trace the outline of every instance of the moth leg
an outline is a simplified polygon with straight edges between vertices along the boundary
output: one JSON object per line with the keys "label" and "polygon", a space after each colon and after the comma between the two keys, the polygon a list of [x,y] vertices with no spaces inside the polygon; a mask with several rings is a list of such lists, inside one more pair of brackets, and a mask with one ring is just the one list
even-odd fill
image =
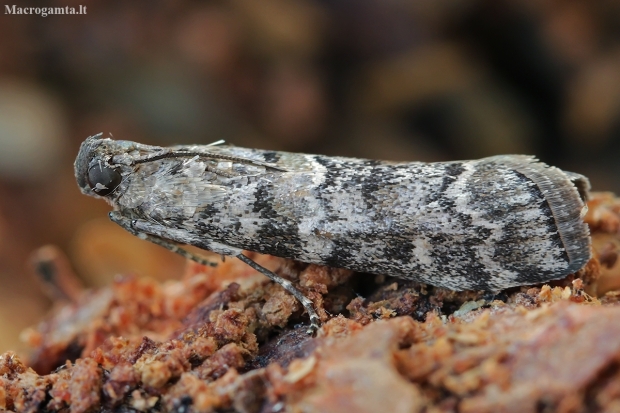
{"label": "moth leg", "polygon": [[116,211],[109,212],[109,218],[114,222],[132,234],[142,239],[163,247],[188,259],[190,259],[202,265],[215,267],[219,264],[216,263],[184,249],[175,242],[171,241],[160,236],[153,235],[139,228],[136,228],[138,220],[132,220],[123,216],[120,212]]}
{"label": "moth leg", "polygon": [[146,240],[155,244],[163,247],[186,258],[205,266],[216,267],[218,264],[191,252],[187,250],[175,243],[171,242],[159,237],[144,233],[139,233],[137,236],[141,239]]}
{"label": "moth leg", "polygon": [[314,335],[320,326],[320,319],[315,311],[313,302],[304,295],[289,281],[281,277],[269,270],[263,267],[240,252],[236,257],[256,270],[260,272],[279,285],[296,298],[302,305],[308,314],[310,319],[310,325],[307,331],[308,335]]}
{"label": "moth leg", "polygon": [[191,234],[186,231],[167,227],[150,221],[131,219],[124,216],[118,211],[112,211],[109,215],[111,220],[138,237],[152,242],[204,265],[214,265],[179,246],[174,241],[184,244],[193,245],[226,256],[236,257],[281,286],[298,300],[307,312],[310,319],[310,326],[307,334],[313,334],[318,330],[320,321],[312,302],[294,287],[292,283],[261,266],[243,254],[241,249],[229,246]]}

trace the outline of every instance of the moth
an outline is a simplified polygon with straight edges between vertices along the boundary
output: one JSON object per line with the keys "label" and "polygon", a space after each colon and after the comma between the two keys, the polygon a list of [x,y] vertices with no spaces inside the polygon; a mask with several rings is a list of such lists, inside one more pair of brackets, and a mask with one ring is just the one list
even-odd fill
{"label": "moth", "polygon": [[99,134],[84,140],[75,163],[76,178],[82,193],[104,199],[113,206],[110,218],[131,233],[195,260],[205,262],[180,246],[186,244],[240,259],[278,283],[300,301],[310,317],[310,331],[317,330],[319,320],[312,303],[289,281],[260,266],[243,254],[246,250],[323,265],[414,280],[454,290],[484,290],[496,292],[514,286],[539,283],[561,278],[582,268],[591,256],[589,230],[583,221],[590,184],[586,177],[550,166],[526,155],[500,155],[476,160],[432,163],[412,162],[405,163],[270,151],[217,144],[175,146],[166,148],[119,140],[105,139]]}

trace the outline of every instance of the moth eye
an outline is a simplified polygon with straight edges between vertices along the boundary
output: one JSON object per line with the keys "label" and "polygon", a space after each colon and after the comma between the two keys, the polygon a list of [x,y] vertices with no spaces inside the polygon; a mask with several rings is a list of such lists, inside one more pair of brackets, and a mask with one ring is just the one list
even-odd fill
{"label": "moth eye", "polygon": [[90,187],[96,194],[104,196],[115,190],[120,184],[122,179],[121,175],[117,170],[101,165],[93,165],[88,171],[87,181]]}

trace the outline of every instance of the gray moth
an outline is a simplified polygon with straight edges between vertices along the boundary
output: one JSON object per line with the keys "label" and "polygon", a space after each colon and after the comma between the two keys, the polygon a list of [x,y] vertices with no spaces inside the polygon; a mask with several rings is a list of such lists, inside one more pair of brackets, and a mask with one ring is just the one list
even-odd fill
{"label": "gray moth", "polygon": [[200,262],[199,258],[181,248],[179,244],[191,245],[241,259],[280,284],[300,301],[311,317],[311,332],[318,327],[318,319],[311,302],[289,282],[257,264],[242,253],[246,250],[323,265],[414,280],[454,290],[478,290],[497,291],[515,286],[539,283],[561,278],[584,267],[591,255],[589,231],[583,220],[590,183],[586,177],[550,166],[526,155],[500,155],[477,160],[431,163],[386,161],[280,152],[223,145],[186,145],[166,148],[104,138],[99,134],[84,140],[75,163],[76,180],[83,194],[103,198],[113,206],[110,218],[130,232]]}

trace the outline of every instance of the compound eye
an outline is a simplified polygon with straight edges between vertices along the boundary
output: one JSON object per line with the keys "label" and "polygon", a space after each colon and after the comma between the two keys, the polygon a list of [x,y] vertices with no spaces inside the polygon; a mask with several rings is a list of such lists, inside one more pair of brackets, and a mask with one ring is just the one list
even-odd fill
{"label": "compound eye", "polygon": [[88,171],[87,179],[90,187],[97,195],[104,196],[109,194],[117,188],[120,184],[122,179],[121,175],[117,170],[101,165],[93,165]]}

